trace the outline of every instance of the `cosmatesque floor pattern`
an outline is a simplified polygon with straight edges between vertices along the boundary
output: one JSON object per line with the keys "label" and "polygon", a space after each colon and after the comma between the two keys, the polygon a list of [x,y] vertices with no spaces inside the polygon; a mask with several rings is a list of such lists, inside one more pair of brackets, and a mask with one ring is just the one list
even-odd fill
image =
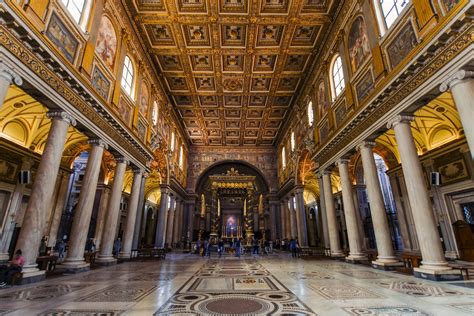
{"label": "cosmatesque floor pattern", "polygon": [[248,257],[201,258],[195,255],[171,254],[166,260],[124,263],[75,275],[62,276],[31,285],[17,286],[0,290],[0,315],[225,315],[466,315],[474,315],[474,281],[444,282],[431,282],[392,272],[378,271],[369,267],[328,260],[310,260],[292,259],[288,254]]}

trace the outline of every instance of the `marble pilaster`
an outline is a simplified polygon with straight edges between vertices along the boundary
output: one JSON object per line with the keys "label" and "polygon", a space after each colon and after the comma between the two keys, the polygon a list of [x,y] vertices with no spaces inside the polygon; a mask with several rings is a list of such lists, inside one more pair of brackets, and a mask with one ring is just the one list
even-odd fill
{"label": "marble pilaster", "polygon": [[341,244],[338,230],[336,212],[332,193],[331,176],[331,172],[326,170],[323,173],[324,199],[326,208],[327,219],[330,247],[331,253],[331,257],[343,257],[344,255],[341,248]]}
{"label": "marble pilaster", "polygon": [[49,205],[57,176],[69,126],[75,124],[75,120],[68,114],[64,112],[48,112],[47,115],[52,121],[49,133],[40,163],[36,173],[31,193],[22,226],[15,249],[21,249],[26,262],[23,268],[23,278],[40,279],[44,277],[44,272],[37,269],[36,259],[38,255],[38,251],[45,223],[46,209]]}
{"label": "marble pilaster", "polygon": [[143,172],[139,169],[134,169],[134,173],[131,192],[128,205],[126,222],[124,231],[123,235],[122,244],[121,250],[118,257],[122,259],[126,259],[130,258],[131,254],[132,245],[136,219],[137,217],[137,211],[138,207],[142,176]]}
{"label": "marble pilaster", "polygon": [[344,210],[346,222],[350,252],[346,260],[351,262],[366,261],[367,257],[362,251],[362,240],[359,231],[356,210],[352,195],[352,185],[349,173],[348,164],[349,161],[345,159],[340,159],[337,164],[338,164],[342,187],[342,193]]}
{"label": "marble pilaster", "polygon": [[0,62],[0,108],[2,107],[5,101],[10,85],[14,83],[18,86],[21,86],[23,82],[22,78],[17,74],[17,72],[2,62]]}
{"label": "marble pilaster", "polygon": [[270,237],[272,241],[275,241],[277,238],[277,213],[278,201],[276,200],[270,200],[269,205],[270,203],[270,217],[269,215],[270,225],[271,235]]}
{"label": "marble pilaster", "polygon": [[139,245],[142,238],[144,237],[146,221],[145,208],[145,186],[147,175],[146,173],[142,175],[141,181],[138,206],[137,211],[137,215],[134,232],[132,245],[132,249],[137,249]]}
{"label": "marble pilaster", "polygon": [[464,131],[465,136],[469,146],[472,159],[474,160],[474,83],[474,71],[461,69],[446,80],[440,87],[441,93],[450,90],[454,99]]}
{"label": "marble pilaster", "polygon": [[394,129],[397,146],[400,156],[401,163],[409,200],[422,256],[422,265],[418,268],[413,269],[415,276],[426,278],[440,279],[447,274],[453,274],[453,270],[449,266],[444,256],[444,252],[442,248],[434,214],[426,184],[425,177],[417,152],[411,129],[410,122],[414,120],[412,116],[399,115],[388,123],[388,127]]}
{"label": "marble pilaster", "polygon": [[322,226],[323,234],[324,245],[325,249],[330,249],[329,236],[327,218],[326,205],[325,201],[324,192],[323,178],[322,174],[318,173],[317,177],[318,179],[318,183],[320,192],[320,205],[319,210],[321,213]]}
{"label": "marble pilaster", "polygon": [[364,142],[357,147],[361,154],[362,163],[364,172],[364,176],[370,208],[371,215],[376,241],[378,257],[376,261],[372,262],[374,267],[386,269],[400,264],[395,256],[390,233],[382,192],[379,180],[373,151],[372,149],[376,143]]}
{"label": "marble pilaster", "polygon": [[120,205],[122,194],[125,173],[128,161],[122,157],[118,157],[116,160],[116,164],[113,182],[107,208],[105,212],[105,216],[102,235],[100,245],[100,251],[96,263],[103,265],[107,265],[116,263],[116,260],[113,256],[113,246],[117,228],[116,224],[120,214]]}
{"label": "marble pilaster", "polygon": [[73,272],[85,270],[89,269],[89,264],[84,261],[84,251],[93,208],[94,200],[96,193],[101,164],[104,150],[108,147],[102,140],[94,139],[88,142],[91,146],[83,179],[80,193],[73,220],[67,254],[65,259],[61,266],[65,270]]}
{"label": "marble pilaster", "polygon": [[290,205],[289,209],[290,219],[290,227],[291,237],[290,239],[299,237],[298,236],[298,233],[296,217],[295,200],[294,201],[295,197],[291,195],[290,200]]}
{"label": "marble pilaster", "polygon": [[281,238],[282,240],[286,238],[286,215],[285,217],[286,207],[284,199],[283,201],[280,201],[280,212],[281,230]]}
{"label": "marble pilaster", "polygon": [[180,241],[179,232],[180,234],[179,227],[183,225],[181,216],[182,206],[182,200],[180,199],[176,199],[175,216],[173,226],[173,231],[172,244],[175,245]]}
{"label": "marble pilaster", "polygon": [[173,248],[173,237],[174,221],[176,213],[176,198],[175,196],[171,196],[171,200],[170,207],[168,211],[167,224],[166,239],[165,243],[168,244],[168,248]]}

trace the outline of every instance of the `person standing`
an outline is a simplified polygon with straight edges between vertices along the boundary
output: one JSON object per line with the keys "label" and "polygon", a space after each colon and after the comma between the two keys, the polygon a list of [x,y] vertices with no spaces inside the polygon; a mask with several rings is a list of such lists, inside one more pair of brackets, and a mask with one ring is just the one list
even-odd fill
{"label": "person standing", "polygon": [[235,243],[235,245],[236,257],[240,257],[241,251],[241,240],[239,237]]}
{"label": "person standing", "polygon": [[289,245],[291,253],[292,253],[292,257],[295,258],[297,257],[297,243],[295,239],[293,237],[290,241]]}
{"label": "person standing", "polygon": [[119,238],[117,238],[114,243],[113,248],[113,254],[116,258],[117,257],[121,249],[121,239]]}
{"label": "person standing", "polygon": [[221,257],[224,251],[224,243],[222,239],[219,239],[218,244],[218,249],[219,257]]}

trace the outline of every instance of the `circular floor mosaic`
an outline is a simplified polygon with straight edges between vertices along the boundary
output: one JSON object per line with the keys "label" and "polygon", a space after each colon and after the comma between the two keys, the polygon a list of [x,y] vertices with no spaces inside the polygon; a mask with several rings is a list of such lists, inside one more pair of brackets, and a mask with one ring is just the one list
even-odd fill
{"label": "circular floor mosaic", "polygon": [[209,299],[201,303],[197,306],[197,310],[205,314],[212,315],[219,315],[223,314],[230,315],[255,315],[262,314],[267,315],[275,311],[275,306],[261,299],[245,295],[237,296],[233,295],[232,297],[228,296]]}

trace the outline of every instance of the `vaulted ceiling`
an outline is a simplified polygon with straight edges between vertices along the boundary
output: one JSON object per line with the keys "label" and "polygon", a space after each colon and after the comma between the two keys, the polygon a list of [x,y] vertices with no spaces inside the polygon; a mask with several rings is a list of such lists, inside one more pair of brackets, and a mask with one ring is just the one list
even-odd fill
{"label": "vaulted ceiling", "polygon": [[164,88],[183,123],[192,145],[273,145],[286,114],[293,104],[318,51],[322,39],[330,24],[330,0],[123,0],[129,9],[129,13],[156,67]]}

